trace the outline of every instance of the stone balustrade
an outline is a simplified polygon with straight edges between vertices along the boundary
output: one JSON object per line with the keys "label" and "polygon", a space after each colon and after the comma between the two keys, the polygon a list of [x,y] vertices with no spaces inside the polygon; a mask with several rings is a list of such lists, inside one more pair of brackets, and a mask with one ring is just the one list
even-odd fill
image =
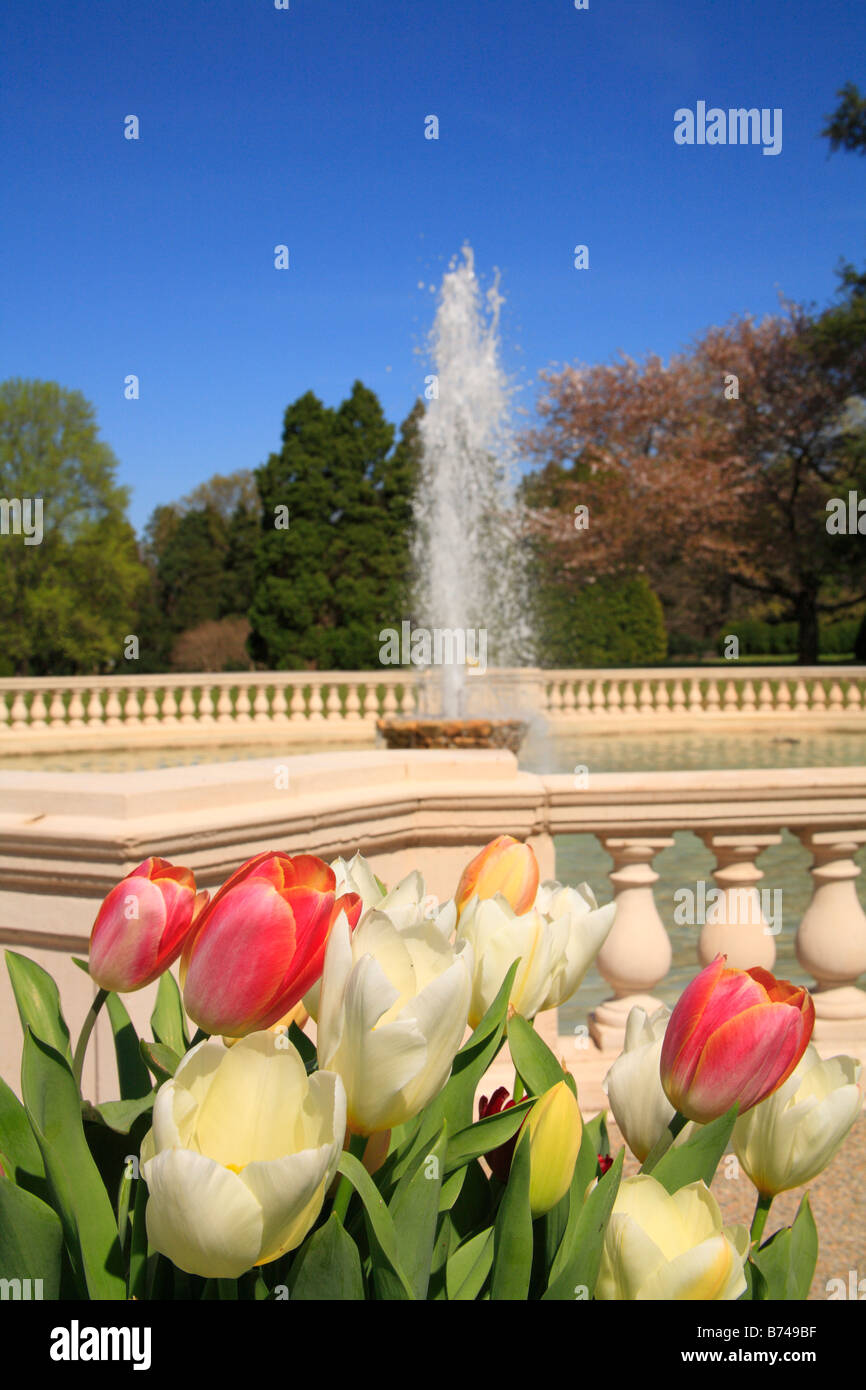
{"label": "stone balustrade", "polygon": [[[593,834],[614,860],[609,875],[619,914],[596,963],[611,995],[590,1017],[586,1050],[576,1052],[574,1035],[559,1035],[555,1012],[539,1018],[538,1029],[570,1061],[589,1109],[604,1104],[599,1082],[621,1046],[627,1013],[636,1003],[652,1010],[671,964],[670,937],[653,895],[654,861],[680,831],[694,832],[714,855],[719,899],[703,923],[693,962],[696,971],[722,949],[731,966],[773,968],[777,945],[760,912],[761,854],[789,829],[812,854],[813,896],[796,932],[796,954],[814,989],[817,1019],[814,1041],[824,1056],[847,1050],[866,1059],[866,916],[858,898],[856,853],[866,842],[866,768],[842,768],[595,774],[582,786],[570,775],[539,776],[521,771],[508,753],[361,751],[251,761],[119,774],[0,772],[0,940],[62,974],[62,991],[72,999],[72,1028],[89,1005],[89,982],[70,964],[69,953],[86,954],[88,931],[102,897],[124,873],[153,853],[194,868],[198,885],[211,889],[244,859],[267,848],[282,848],[331,858],[360,850],[389,884],[420,867],[431,893],[449,897],[467,860],[495,835],[506,831],[534,845],[543,878],[555,874],[554,840],[577,834]],[[18,1032],[6,982],[0,978],[0,1073],[14,1081]],[[93,1084],[103,1096],[111,1094],[111,1044],[107,1038],[95,1055]],[[147,1028],[149,990],[126,1000],[138,1025]],[[609,898],[603,881],[594,882],[600,902]]]}
{"label": "stone balustrade", "polygon": [[[420,673],[413,668],[385,667],[375,672],[261,672],[0,679],[0,750],[23,753],[42,750],[223,744],[375,742],[377,717],[436,712],[436,670]],[[585,670],[491,670],[466,680],[466,713],[542,716],[553,732],[588,728],[599,732],[652,727],[663,733],[699,728],[754,726],[860,728],[866,723],[866,668],[855,666],[787,667],[743,667],[735,673],[728,667]]]}

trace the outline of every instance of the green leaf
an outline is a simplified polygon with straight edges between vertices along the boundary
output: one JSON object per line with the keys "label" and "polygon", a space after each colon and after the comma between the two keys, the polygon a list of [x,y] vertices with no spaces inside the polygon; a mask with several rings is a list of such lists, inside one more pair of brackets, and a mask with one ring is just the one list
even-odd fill
{"label": "green leaf", "polygon": [[288,1034],[288,1039],[298,1052],[305,1065],[308,1076],[318,1069],[318,1058],[316,1046],[312,1041],[294,1021],[289,1025]]}
{"label": "green leaf", "polygon": [[441,1186],[439,1206],[440,1213],[450,1210],[459,1197],[467,1174],[467,1167],[463,1166],[445,1178]]}
{"label": "green leaf", "polygon": [[751,1258],[746,1263],[743,1270],[747,1285],[746,1289],[737,1301],[763,1301],[769,1298],[767,1283],[761,1272]]}
{"label": "green leaf", "polygon": [[[432,1256],[438,1221],[443,1171],[447,1146],[447,1128],[445,1124],[436,1142],[427,1154],[419,1155],[415,1169],[409,1171],[397,1185],[388,1207],[393,1220],[397,1239],[397,1255],[417,1300],[426,1300]],[[386,1286],[395,1277],[386,1270]],[[377,1278],[377,1293],[381,1281]]]}
{"label": "green leaf", "polygon": [[128,1282],[130,1299],[141,1300],[145,1299],[148,1252],[148,1243],[146,1229],[146,1208],[148,1197],[148,1189],[143,1176],[135,1179],[135,1198],[132,1217],[132,1232],[130,1241]]}
{"label": "green leaf", "polygon": [[135,1121],[152,1109],[156,1093],[152,1091],[147,1095],[136,1099],[104,1102],[91,1106],[85,1118],[97,1118],[111,1129],[120,1134],[128,1134]]}
{"label": "green leaf", "polygon": [[144,1062],[156,1078],[158,1086],[168,1079],[173,1077],[182,1058],[168,1046],[141,1040],[139,1044],[140,1054]]}
{"label": "green leaf", "polygon": [[[544,1300],[574,1301],[577,1289],[586,1288],[588,1300],[592,1298],[597,1280],[603,1251],[604,1236],[620,1183],[625,1150],[621,1149],[609,1170],[600,1180],[580,1209],[576,1220],[572,1223],[571,1217],[575,1207],[570,1208],[569,1221],[555,1264],[556,1274],[552,1269],[550,1285],[542,1296]],[[580,1196],[572,1183],[572,1201]]]}
{"label": "green leaf", "polygon": [[288,1283],[290,1298],[295,1301],[364,1301],[365,1293],[360,1257],[356,1244],[346,1232],[337,1216],[332,1213],[327,1222],[306,1239],[294,1261]]}
{"label": "green leaf", "polygon": [[684,1143],[671,1145],[652,1169],[652,1176],[662,1184],[671,1195],[684,1186],[701,1179],[709,1186],[720,1160],[728,1145],[737,1115],[736,1103],[726,1114],[701,1127]]}
{"label": "green leaf", "polygon": [[801,1301],[807,1299],[816,1266],[818,1253],[818,1236],[807,1193],[802,1199],[792,1226],[776,1232],[759,1250],[753,1251],[751,1258],[766,1281],[767,1289],[766,1298],[772,1300]]}
{"label": "green leaf", "polygon": [[151,1089],[150,1075],[141,1058],[137,1032],[123,1003],[117,994],[109,993],[105,1005],[113,1033],[119,1083],[121,1097],[125,1100],[135,1099],[147,1094]]}
{"label": "green leaf", "polygon": [[123,1299],[126,1295],[115,1214],[84,1136],[79,1095],[69,1065],[63,1056],[28,1029],[25,1035],[22,1065],[22,1087],[27,1110],[41,1152],[52,1204],[62,1223],[64,1239],[78,1282],[95,1299]]}
{"label": "green leaf", "polygon": [[537,1098],[565,1079],[573,1094],[577,1095],[576,1084],[572,1075],[562,1067],[554,1054],[528,1021],[519,1014],[514,1014],[508,1022],[507,1027],[508,1043],[515,1069],[523,1082],[528,1094]]}
{"label": "green leaf", "polygon": [[516,1146],[507,1184],[494,1224],[494,1258],[492,1271],[491,1300],[526,1300],[530,1285],[534,1241],[531,1210],[529,1201],[530,1179],[530,1144],[526,1140]]}
{"label": "green leaf", "polygon": [[476,1299],[484,1286],[493,1264],[495,1243],[493,1227],[488,1227],[462,1244],[448,1259],[445,1273],[447,1296],[450,1301],[467,1301]]}
{"label": "green leaf", "polygon": [[405,1299],[415,1300],[411,1284],[402,1268],[398,1252],[398,1241],[392,1218],[378,1190],[363,1165],[349,1151],[342,1151],[336,1170],[349,1180],[362,1201],[374,1268],[387,1264],[396,1275],[401,1291],[400,1296]]}
{"label": "green leaf", "polygon": [[60,1221],[51,1207],[15,1184],[7,1177],[0,1177],[0,1279],[41,1279],[42,1287],[38,1296],[55,1301],[59,1296],[63,1233]]}
{"label": "green leaf", "polygon": [[8,1176],[19,1186],[26,1189],[44,1200],[47,1196],[44,1168],[40,1152],[25,1108],[5,1082],[0,1077],[0,1150],[4,1155],[4,1167]]}
{"label": "green leaf", "polygon": [[42,967],[27,957],[7,950],[5,957],[23,1031],[31,1028],[35,1036],[46,1042],[71,1063],[70,1035],[62,1011],[59,994],[55,981]]}
{"label": "green leaf", "polygon": [[520,1128],[527,1113],[535,1103],[535,1098],[530,1098],[497,1114],[489,1116],[462,1130],[448,1143],[445,1171],[449,1173],[507,1142]]}
{"label": "green leaf", "polygon": [[180,990],[171,972],[167,970],[160,976],[156,1003],[151,1018],[151,1025],[155,1041],[169,1047],[181,1058],[187,1050],[189,1045]]}
{"label": "green leaf", "polygon": [[566,1267],[573,1252],[576,1227],[584,1205],[584,1197],[588,1187],[598,1173],[598,1154],[605,1152],[606,1130],[603,1112],[584,1124],[580,1148],[568,1197],[569,1207],[567,1222],[557,1253],[551,1264],[548,1284],[552,1284]]}

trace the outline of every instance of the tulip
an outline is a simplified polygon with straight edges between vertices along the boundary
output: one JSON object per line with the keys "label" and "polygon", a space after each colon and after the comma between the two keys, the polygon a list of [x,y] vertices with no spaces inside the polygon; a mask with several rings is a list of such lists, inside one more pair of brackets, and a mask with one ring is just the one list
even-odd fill
{"label": "tulip", "polygon": [[747,1289],[744,1268],[749,1252],[749,1230],[743,1225],[723,1227],[721,1213],[713,1195],[702,1181],[692,1183],[671,1194],[651,1175],[638,1174],[621,1182],[607,1227],[595,1295],[596,1300],[708,1301],[735,1300]]}
{"label": "tulip", "polygon": [[321,975],[328,938],[335,922],[342,914],[354,925],[361,913],[361,899],[353,893],[337,897],[334,872],[320,859],[305,854],[293,858],[281,852],[265,852],[248,861],[229,878],[197,920],[182,952],[181,973],[186,1011],[206,1032],[236,1037],[271,1027],[293,1008]]}
{"label": "tulip", "polygon": [[538,863],[531,847],[508,835],[501,835],[488,844],[463,870],[455,896],[458,919],[473,896],[485,901],[500,893],[518,916],[529,911],[535,901],[539,879]]}
{"label": "tulip", "polygon": [[90,937],[89,974],[102,989],[118,992],[132,992],[149,984],[165,971],[179,956],[194,920],[207,901],[208,893],[196,894],[193,872],[188,869],[170,864],[166,859],[150,857],[117,884],[106,897],[97,915]]}
{"label": "tulip", "polygon": [[[500,1145],[484,1154],[485,1159],[495,1177],[503,1184],[507,1183],[514,1151],[517,1141],[517,1132],[512,1137]],[[506,1087],[502,1086],[494,1091],[489,1099],[483,1095],[479,1101],[479,1120],[495,1115],[515,1106],[516,1100],[510,1096]]]}
{"label": "tulip", "polygon": [[814,1045],[810,1044],[795,1070],[784,1084],[769,1097],[737,1120],[733,1133],[733,1147],[744,1170],[763,1196],[771,1197],[809,1182],[827,1167],[839,1149],[857,1117],[862,1101],[862,1089],[859,1083],[861,1062],[845,1055],[822,1061]]}
{"label": "tulip", "polygon": [[551,882],[538,895],[544,911],[537,906],[519,916],[500,894],[489,900],[471,900],[460,918],[456,936],[473,945],[475,965],[469,1022],[475,1028],[495,998],[513,961],[521,958],[508,1001],[515,1011],[530,1019],[540,1012],[560,1005],[573,995],[611,928],[616,908],[613,903],[599,909],[585,884],[580,893]]}
{"label": "tulip", "polygon": [[582,1121],[577,1100],[564,1079],[544,1093],[531,1108],[518,1136],[518,1145],[526,1139],[529,1143],[530,1159],[530,1185],[529,1198],[532,1217],[537,1218],[550,1212],[567,1193],[571,1184],[582,1138]]}
{"label": "tulip", "polygon": [[703,1124],[723,1114],[737,1101],[741,1115],[768,1096],[790,1076],[807,1047],[814,1026],[815,1010],[810,994],[757,966],[747,971],[725,968],[726,956],[720,955],[688,985],[676,1005],[668,1023],[661,1054],[660,1072],[663,1088],[671,1104],[689,1118]]}
{"label": "tulip", "polygon": [[423,920],[400,931],[386,914],[374,910],[366,915],[353,934],[344,915],[335,924],[328,944],[320,992],[317,1042],[320,1065],[341,1075],[346,1088],[348,1124],[353,1133],[367,1135],[393,1128],[414,1117],[444,1085],[465,1031],[471,987],[471,952],[464,948],[458,955],[434,922]]}
{"label": "tulip", "polygon": [[614,1118],[629,1147],[642,1163],[666,1129],[675,1112],[662,1087],[659,1072],[663,1040],[670,1012],[661,1007],[650,1018],[642,1008],[635,1006],[630,1010],[626,1025],[624,1049],[606,1074],[603,1087],[608,1096]]}
{"label": "tulip", "polygon": [[209,1039],[186,1053],[173,1078],[159,1089],[153,1109],[153,1125],[142,1143],[140,1171],[148,1189],[146,1225],[149,1244],[187,1273],[216,1278],[236,1278],[253,1266],[268,1263],[300,1245],[318,1217],[341,1155],[345,1126],[345,1094],[339,1076],[321,1071],[309,1077],[297,1051],[284,1041],[277,1047],[273,1033],[263,1032],[244,1036],[229,1050],[219,1039]]}

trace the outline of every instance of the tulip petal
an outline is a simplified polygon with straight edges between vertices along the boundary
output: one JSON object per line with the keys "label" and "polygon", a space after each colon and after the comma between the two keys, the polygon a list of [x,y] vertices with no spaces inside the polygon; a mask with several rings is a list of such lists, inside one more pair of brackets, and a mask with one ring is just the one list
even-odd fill
{"label": "tulip petal", "polygon": [[199,1148],[220,1163],[243,1169],[249,1163],[280,1159],[305,1146],[304,1122],[299,1112],[308,1088],[306,1068],[294,1048],[281,1048],[279,1036],[265,1031],[244,1037],[225,1053],[198,1108],[196,1135]]}
{"label": "tulip petal", "polygon": [[149,1195],[146,1211],[146,1227],[150,1244],[183,1271],[203,1277],[236,1278],[252,1267],[260,1254],[263,1223],[262,1209],[249,1189],[236,1174],[205,1156],[181,1149],[167,1149],[141,1165],[141,1173],[148,1187]]}
{"label": "tulip petal", "polygon": [[259,1264],[267,1263],[299,1245],[318,1217],[340,1150],[340,1145],[332,1142],[315,1149],[307,1149],[268,1162],[250,1162],[239,1176],[251,1193],[262,1213],[261,1254],[257,1260]]}
{"label": "tulip petal", "polygon": [[732,1243],[725,1235],[721,1233],[683,1252],[659,1267],[642,1283],[637,1299],[643,1301],[712,1301],[737,1299],[746,1289],[746,1280],[743,1271],[743,1263]]}
{"label": "tulip petal", "polygon": [[[701,1124],[717,1116],[738,1100],[741,1114],[764,1098],[793,1071],[808,1041],[799,1012],[787,1005],[767,1004],[749,1008],[717,1026],[705,1042],[686,1095],[676,1107]],[[676,1096],[669,1091],[669,1096],[676,1104]]]}

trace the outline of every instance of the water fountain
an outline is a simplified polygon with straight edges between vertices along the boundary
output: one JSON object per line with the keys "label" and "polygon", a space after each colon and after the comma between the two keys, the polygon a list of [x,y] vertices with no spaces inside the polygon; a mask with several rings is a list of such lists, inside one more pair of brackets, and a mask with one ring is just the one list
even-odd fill
{"label": "water fountain", "polygon": [[511,388],[500,361],[499,316],[503,300],[496,280],[483,299],[470,246],[464,246],[462,262],[455,258],[444,277],[428,346],[434,373],[427,377],[429,402],[421,427],[423,458],[413,506],[415,530],[412,661],[422,673],[420,717],[380,719],[379,728],[390,747],[507,747],[516,752],[526,727],[500,685],[485,678],[488,664],[498,668],[532,664],[525,570],[519,539],[522,524],[515,492],[515,452],[510,420]]}

